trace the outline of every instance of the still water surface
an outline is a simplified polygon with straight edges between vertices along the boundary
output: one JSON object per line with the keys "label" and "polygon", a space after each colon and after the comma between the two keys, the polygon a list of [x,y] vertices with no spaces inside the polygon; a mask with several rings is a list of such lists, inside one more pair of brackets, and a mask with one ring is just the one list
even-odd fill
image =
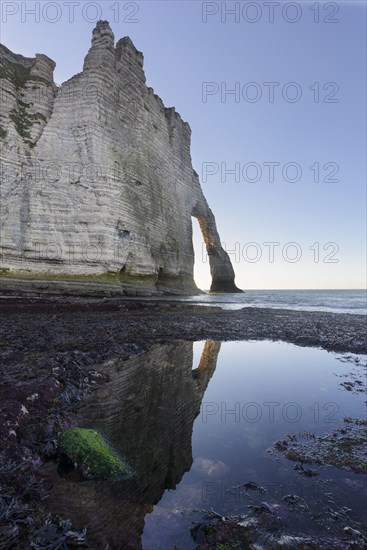
{"label": "still water surface", "polygon": [[[128,461],[137,474],[126,480],[75,483],[55,475],[55,484],[49,503],[51,511],[71,517],[77,527],[87,526],[96,547],[127,548],[150,550],[185,549],[196,548],[190,533],[194,521],[200,521],[203,509],[213,508],[221,514],[246,514],[248,504],[260,502],[277,502],[284,507],[283,496],[296,493],[316,512],[325,506],[325,494],[331,495],[335,506],[350,506],[355,520],[367,522],[367,515],[363,504],[366,494],[365,476],[330,467],[318,467],[319,477],[303,478],[294,468],[295,464],[268,452],[273,443],[287,434],[307,431],[323,434],[342,424],[344,416],[365,418],[365,394],[347,391],[340,385],[345,374],[352,372],[360,377],[360,366],[340,361],[343,356],[321,350],[274,342],[209,342],[184,342],[156,346],[147,353],[123,362],[116,360],[104,366],[111,377],[110,383],[94,392],[76,413],[75,420],[79,426],[98,429]],[[288,518],[293,529],[315,535],[315,528],[306,517],[297,515]],[[250,480],[267,489],[263,495],[237,489]]]}

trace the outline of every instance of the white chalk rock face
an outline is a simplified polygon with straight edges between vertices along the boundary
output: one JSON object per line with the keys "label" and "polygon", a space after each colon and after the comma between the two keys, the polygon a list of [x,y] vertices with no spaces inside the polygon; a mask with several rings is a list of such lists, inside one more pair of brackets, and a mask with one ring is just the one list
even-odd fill
{"label": "white chalk rock face", "polygon": [[0,231],[0,268],[30,272],[37,275],[77,276],[115,274],[123,286],[149,289],[175,293],[194,293],[198,291],[193,278],[194,254],[192,240],[192,216],[198,218],[208,252],[211,269],[213,291],[235,292],[234,273],[228,256],[221,246],[213,215],[202,192],[198,176],[193,169],[190,154],[190,127],[173,108],[165,108],[160,98],[146,85],[142,57],[127,36],[114,45],[114,35],[108,23],[101,20],[93,31],[92,45],[85,59],[83,71],[58,87],[53,82],[54,62],[45,56],[37,54],[35,59],[23,58],[0,45],[1,83],[0,144],[1,148]]}

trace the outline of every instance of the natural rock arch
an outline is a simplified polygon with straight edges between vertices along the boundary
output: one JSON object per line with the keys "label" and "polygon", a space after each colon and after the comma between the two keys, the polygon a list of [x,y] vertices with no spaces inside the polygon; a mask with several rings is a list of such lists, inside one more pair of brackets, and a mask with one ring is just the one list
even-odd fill
{"label": "natural rock arch", "polygon": [[[115,46],[113,33],[107,21],[99,21],[93,32],[91,47],[85,59],[83,71],[56,88],[53,78],[54,62],[45,56],[37,54],[36,58],[25,58],[0,45],[2,77],[0,81],[2,98],[0,135],[1,149],[0,216],[0,268],[62,278],[115,276],[125,288],[136,288],[144,291],[189,294],[198,293],[193,277],[194,258],[191,215],[198,219],[208,251],[212,278],[211,290],[218,292],[238,292],[230,259],[221,246],[214,217],[204,197],[197,173],[193,170],[190,151],[191,129],[173,108],[166,108],[152,88],[147,87],[143,67],[143,56],[128,37],[119,40]],[[57,256],[49,254],[49,250],[58,251]]]}

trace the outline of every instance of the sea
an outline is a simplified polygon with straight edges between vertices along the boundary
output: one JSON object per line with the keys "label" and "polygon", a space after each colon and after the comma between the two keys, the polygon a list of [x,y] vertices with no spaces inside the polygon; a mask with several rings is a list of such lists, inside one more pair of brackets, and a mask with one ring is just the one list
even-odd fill
{"label": "sea", "polygon": [[210,306],[218,306],[224,309],[228,309],[233,310],[245,307],[274,308],[307,311],[318,311],[338,313],[347,313],[365,315],[367,314],[367,290],[363,289],[348,289],[336,290],[338,289],[318,290],[246,290],[241,294],[211,294],[207,291],[203,295],[177,298],[180,300],[192,302],[203,305]]}

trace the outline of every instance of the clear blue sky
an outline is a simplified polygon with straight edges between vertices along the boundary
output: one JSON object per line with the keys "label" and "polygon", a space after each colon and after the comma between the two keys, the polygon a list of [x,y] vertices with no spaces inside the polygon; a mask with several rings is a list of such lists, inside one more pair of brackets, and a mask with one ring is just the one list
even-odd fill
{"label": "clear blue sky", "polygon": [[[174,106],[192,127],[192,154],[194,167],[200,175],[204,192],[215,215],[222,240],[231,254],[239,286],[243,288],[361,288],[365,287],[366,245],[366,2],[277,2],[271,8],[266,1],[246,2],[155,1],[123,2],[108,0],[101,2],[74,2],[74,19],[70,21],[71,5],[66,2],[6,2],[2,1],[1,42],[15,52],[28,56],[43,52],[56,61],[55,79],[59,84],[81,70],[97,16],[109,20],[117,39],[128,34],[144,55],[147,80],[168,106]],[[209,268],[202,251],[202,240],[195,223],[194,241],[196,253],[195,278],[202,288],[209,288]],[[203,103],[203,86],[209,82],[214,93]],[[239,182],[223,170],[240,169]],[[269,181],[269,162],[280,163],[274,167],[274,181]],[[270,85],[265,82],[276,82],[273,102],[269,101]],[[40,9],[39,23],[28,10]],[[237,10],[234,16],[220,11],[222,7]],[[237,88],[240,95],[226,95],[224,91]],[[270,261],[270,242],[274,243],[274,262]],[[217,172],[203,178],[203,170]],[[291,101],[297,94],[303,94],[299,101]],[[299,262],[288,261],[301,254]],[[318,166],[320,182],[315,181]],[[314,100],[319,90],[319,102]],[[322,181],[328,178],[340,181]],[[273,23],[270,16],[274,8]]]}

